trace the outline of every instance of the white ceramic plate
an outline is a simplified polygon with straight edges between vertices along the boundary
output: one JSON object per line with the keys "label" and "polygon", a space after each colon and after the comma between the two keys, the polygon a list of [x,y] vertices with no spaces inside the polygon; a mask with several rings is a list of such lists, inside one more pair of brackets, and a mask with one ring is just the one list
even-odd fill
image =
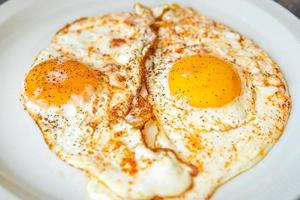
{"label": "white ceramic plate", "polygon": [[[34,123],[24,111],[18,99],[18,95],[24,75],[29,68],[39,50],[46,46],[54,32],[68,22],[79,17],[101,14],[107,12],[131,9],[135,1],[125,0],[120,1],[114,0],[53,0],[49,1],[33,0],[11,0],[0,7],[0,132],[0,186],[0,199],[12,199],[75,200],[88,199],[85,189],[86,179],[80,172],[68,166],[49,151]],[[287,11],[270,0],[191,0],[185,1],[176,1],[184,5],[191,6],[208,16],[229,25],[238,31],[253,39],[271,55],[280,65],[288,82],[293,101],[293,109],[285,133],[278,143],[262,162],[249,171],[237,177],[219,189],[214,196],[215,200],[225,199],[238,200],[264,200],[268,199],[277,200],[293,200],[300,194],[300,66],[300,21]],[[144,0],[145,5],[156,5],[158,1]],[[160,1],[159,4],[168,3],[168,1]]]}

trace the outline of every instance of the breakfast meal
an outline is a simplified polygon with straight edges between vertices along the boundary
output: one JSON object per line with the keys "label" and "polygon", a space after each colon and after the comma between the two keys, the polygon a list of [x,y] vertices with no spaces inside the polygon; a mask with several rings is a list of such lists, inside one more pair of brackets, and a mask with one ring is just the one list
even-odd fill
{"label": "breakfast meal", "polygon": [[175,4],[149,8],[137,3],[132,12],[114,12],[99,16],[80,18],[66,25],[56,32],[48,46],[40,51],[26,77],[21,92],[21,101],[25,109],[38,126],[49,148],[62,160],[85,173],[89,180],[86,189],[91,199],[98,200],[185,200],[194,200],[209,199],[220,185],[250,168],[263,158],[282,135],[291,109],[291,100],[286,83],[278,65],[254,42],[227,26],[201,15],[191,8],[185,8]]}

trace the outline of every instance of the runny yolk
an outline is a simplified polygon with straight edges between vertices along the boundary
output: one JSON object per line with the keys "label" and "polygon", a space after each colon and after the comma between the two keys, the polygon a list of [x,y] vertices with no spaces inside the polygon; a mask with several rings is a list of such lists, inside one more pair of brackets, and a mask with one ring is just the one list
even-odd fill
{"label": "runny yolk", "polygon": [[36,103],[41,103],[46,104],[52,106],[58,106],[66,104],[70,99],[72,95],[81,95],[85,99],[87,98],[91,89],[95,89],[99,81],[95,72],[90,69],[85,65],[75,60],[68,60],[50,59],[39,64],[33,67],[28,74],[25,80],[25,92],[28,97],[32,101]]}
{"label": "runny yolk", "polygon": [[171,95],[179,95],[188,99],[190,105],[193,106],[203,108],[211,108],[220,107],[230,102],[241,94],[241,82],[239,77],[233,68],[231,64],[219,58],[208,55],[195,55],[193,56],[185,57],[178,60],[171,68],[168,79]]}

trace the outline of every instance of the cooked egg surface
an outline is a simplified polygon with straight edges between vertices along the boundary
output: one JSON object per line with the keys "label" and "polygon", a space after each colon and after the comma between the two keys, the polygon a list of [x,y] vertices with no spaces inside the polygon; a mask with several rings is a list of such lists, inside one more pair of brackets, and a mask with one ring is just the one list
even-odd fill
{"label": "cooked egg surface", "polygon": [[264,156],[281,136],[288,118],[291,106],[291,101],[285,81],[277,64],[259,47],[255,43],[228,27],[205,17],[190,8],[183,8],[177,5],[169,5],[164,7],[154,8],[153,12],[157,18],[156,25],[158,33],[154,54],[146,61],[146,80],[152,108],[157,121],[159,133],[156,137],[155,146],[174,150],[180,159],[195,166],[198,170],[198,174],[194,179],[193,188],[173,199],[198,200],[210,198],[216,188],[231,178],[248,169],[264,157]]}
{"label": "cooked egg surface", "polygon": [[[178,160],[175,154],[168,150],[151,150],[146,147],[140,130],[136,127],[144,123],[150,117],[142,113],[150,110],[149,105],[139,93],[142,77],[142,62],[155,37],[148,24],[153,20],[152,16],[137,14],[143,13],[144,7],[138,7],[136,13],[114,13],[100,17],[93,17],[77,20],[61,29],[54,37],[48,48],[41,51],[25,79],[24,86],[21,93],[21,99],[25,108],[39,127],[48,146],[59,157],[70,165],[82,170],[90,177],[91,181],[88,187],[91,197],[102,200],[105,194],[105,199],[122,199],[131,200],[151,199],[157,197],[170,197],[179,195],[186,191],[192,184],[192,170],[190,166],[182,163]],[[126,119],[130,113],[130,121]],[[140,119],[137,123],[135,118]]]}
{"label": "cooked egg surface", "polygon": [[168,79],[169,83],[170,93],[173,95],[178,95],[188,98],[189,104],[195,107],[219,107],[224,105],[230,102],[234,99],[240,95],[241,86],[240,81],[238,74],[234,71],[230,64],[216,57],[210,56],[206,56],[196,55],[182,58],[175,63],[170,70]]}
{"label": "cooked egg surface", "polygon": [[27,76],[25,80],[25,90],[26,94],[32,102],[43,104],[43,103],[47,106],[58,106],[63,105],[67,103],[71,100],[71,95],[80,95],[87,98],[88,92],[87,90],[93,90],[98,84],[99,80],[96,74],[85,65],[75,60],[66,60],[52,59],[43,62],[39,64],[32,69]]}

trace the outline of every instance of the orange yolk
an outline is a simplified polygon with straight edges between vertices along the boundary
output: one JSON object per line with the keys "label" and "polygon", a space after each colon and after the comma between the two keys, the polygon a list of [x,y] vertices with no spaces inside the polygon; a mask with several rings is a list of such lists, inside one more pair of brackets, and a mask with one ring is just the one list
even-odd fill
{"label": "orange yolk", "polygon": [[72,95],[82,95],[85,100],[88,96],[88,88],[95,89],[99,81],[95,72],[90,69],[85,65],[77,61],[73,60],[64,60],[52,59],[43,62],[33,67],[28,74],[25,80],[25,92],[31,101],[38,103],[43,102],[41,103],[46,104],[52,106],[58,106],[66,104],[70,99]]}
{"label": "orange yolk", "polygon": [[215,107],[220,107],[230,102],[241,94],[241,82],[239,77],[233,68],[230,63],[213,56],[203,55],[205,56],[197,55],[181,58],[173,65],[171,70],[170,70],[168,79],[171,95],[179,95],[188,99],[190,105],[193,106],[202,108]]}

